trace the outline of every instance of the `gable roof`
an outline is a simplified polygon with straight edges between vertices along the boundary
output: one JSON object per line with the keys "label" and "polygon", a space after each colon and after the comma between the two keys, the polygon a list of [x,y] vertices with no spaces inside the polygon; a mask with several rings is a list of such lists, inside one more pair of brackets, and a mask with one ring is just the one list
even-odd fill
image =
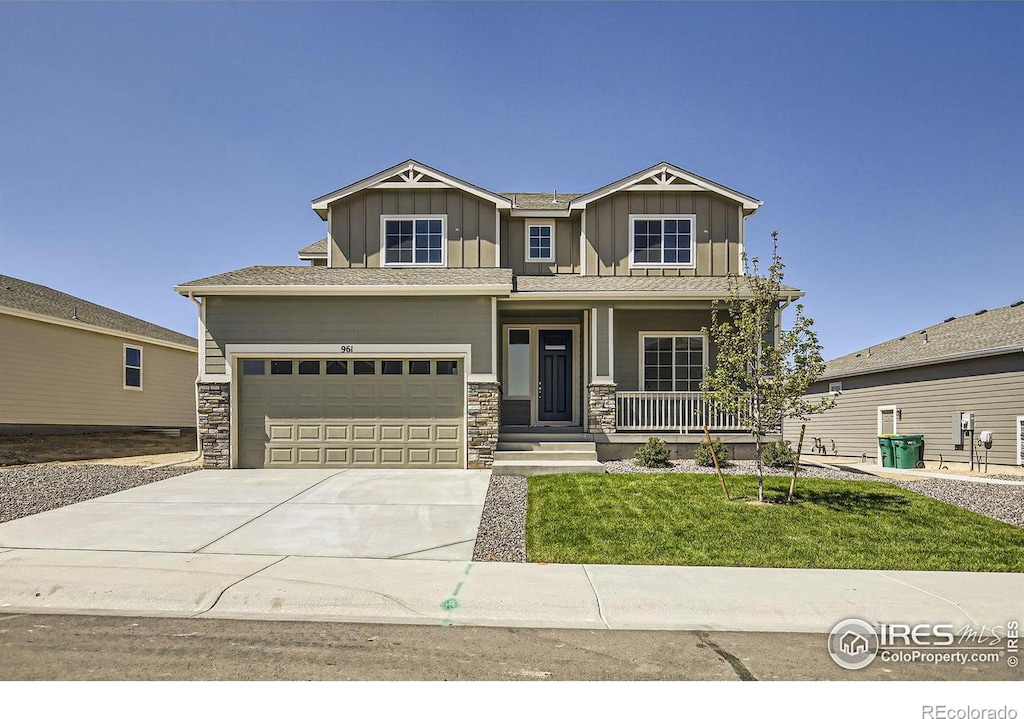
{"label": "gable roof", "polygon": [[197,351],[197,342],[195,338],[45,286],[0,274],[0,314],[9,314],[87,330],[100,331],[107,334],[115,334],[143,340],[153,340]]}
{"label": "gable roof", "polygon": [[332,268],[312,266],[252,266],[176,285],[174,290],[184,295],[296,295],[300,294],[347,295],[428,295],[432,294],[493,295],[506,295],[512,290],[512,270],[504,268]]}
{"label": "gable roof", "polygon": [[656,165],[614,182],[584,195],[574,198],[570,203],[570,209],[584,208],[588,204],[613,193],[624,190],[650,179],[654,180],[653,189],[661,187],[672,187],[676,180],[682,180],[678,189],[696,189],[708,191],[724,196],[741,204],[746,215],[753,215],[763,203],[763,201],[678,167],[667,162],[661,162]]}
{"label": "gable roof", "polygon": [[[411,188],[444,186],[464,191],[494,203],[499,208],[507,209],[512,205],[507,198],[438,170],[413,159],[410,159],[349,185],[312,200],[312,208],[323,219],[327,219],[327,208],[329,204],[357,192],[374,187],[380,183],[399,177],[404,173],[408,179],[401,177],[395,184],[399,186],[407,186]],[[433,181],[419,182],[425,176],[433,177]]]}
{"label": "gable roof", "polygon": [[1024,351],[1024,301],[1009,306],[991,310],[982,310],[977,313],[957,318],[950,318],[945,321],[914,332],[829,361],[822,379],[836,378],[960,360],[1012,352]]}

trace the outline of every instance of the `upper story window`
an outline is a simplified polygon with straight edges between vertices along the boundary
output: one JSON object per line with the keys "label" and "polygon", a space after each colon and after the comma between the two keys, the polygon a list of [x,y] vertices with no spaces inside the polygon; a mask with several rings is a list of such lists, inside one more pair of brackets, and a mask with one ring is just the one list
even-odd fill
{"label": "upper story window", "polygon": [[694,237],[695,215],[630,215],[630,250],[631,266],[658,266],[695,267]]}
{"label": "upper story window", "polygon": [[124,382],[123,387],[126,389],[142,389],[142,348],[125,344],[123,349]]}
{"label": "upper story window", "polygon": [[554,259],[553,234],[553,224],[531,224],[527,223],[527,253],[526,260],[532,262],[550,262]]}
{"label": "upper story window", "polygon": [[384,266],[419,265],[444,266],[446,258],[445,245],[445,216],[412,216],[382,217],[382,250]]}

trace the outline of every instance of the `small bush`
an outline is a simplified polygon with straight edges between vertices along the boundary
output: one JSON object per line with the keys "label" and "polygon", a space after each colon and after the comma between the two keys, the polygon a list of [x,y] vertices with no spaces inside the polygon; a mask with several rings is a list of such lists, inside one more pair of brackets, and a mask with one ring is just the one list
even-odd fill
{"label": "small bush", "polygon": [[634,457],[638,464],[645,467],[665,467],[669,465],[670,450],[664,441],[654,437],[650,437],[646,444],[636,450]]}
{"label": "small bush", "polygon": [[781,468],[794,465],[795,457],[795,453],[791,448],[789,442],[780,440],[766,445],[762,448],[761,455],[762,464],[768,467],[775,468]]}
{"label": "small bush", "polygon": [[[710,445],[706,440],[702,440],[695,449],[694,454],[694,459],[698,466],[713,467],[715,464],[713,457],[717,457],[719,465],[723,466],[729,463],[729,455],[727,446],[718,438],[713,438]],[[715,453],[712,457],[712,449]]]}

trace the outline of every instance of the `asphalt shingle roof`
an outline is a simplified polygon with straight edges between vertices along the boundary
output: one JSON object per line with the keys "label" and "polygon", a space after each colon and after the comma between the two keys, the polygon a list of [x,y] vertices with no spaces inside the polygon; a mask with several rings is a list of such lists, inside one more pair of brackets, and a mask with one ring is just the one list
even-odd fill
{"label": "asphalt shingle roof", "polygon": [[570,201],[583,195],[580,193],[571,194],[548,192],[534,192],[514,193],[504,192],[498,194],[514,202],[513,208],[518,209],[540,210],[547,209],[566,209]]}
{"label": "asphalt shingle roof", "polygon": [[829,361],[823,379],[881,370],[893,365],[927,364],[942,361],[946,358],[955,359],[958,355],[1010,347],[1024,349],[1024,303],[1019,302],[1009,306],[951,319],[914,332]]}
{"label": "asphalt shingle roof", "polygon": [[[727,277],[617,276],[591,276],[567,275],[526,276],[516,276],[515,290],[520,293],[537,292],[598,292],[649,291],[709,293],[719,294],[724,297],[728,295],[729,286]],[[783,286],[783,291],[801,292],[794,288]]]}
{"label": "asphalt shingle roof", "polygon": [[326,256],[327,250],[327,238],[325,237],[299,250],[299,254],[322,254]]}
{"label": "asphalt shingle roof", "polygon": [[91,326],[192,347],[197,347],[197,339],[189,336],[48,287],[0,274],[0,306],[63,320],[80,322],[84,326]]}
{"label": "asphalt shingle roof", "polygon": [[183,283],[177,287],[244,286],[431,286],[511,285],[511,270],[500,268],[333,268],[306,266],[267,266],[257,265]]}

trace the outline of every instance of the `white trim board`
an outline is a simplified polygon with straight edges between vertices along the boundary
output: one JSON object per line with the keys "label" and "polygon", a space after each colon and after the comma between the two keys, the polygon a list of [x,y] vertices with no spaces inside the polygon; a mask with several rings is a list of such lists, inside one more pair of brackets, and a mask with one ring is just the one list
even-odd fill
{"label": "white trim board", "polygon": [[1017,450],[1017,465],[1024,465],[1024,437],[1022,437],[1022,433],[1024,433],[1024,416],[1018,416],[1016,419],[1017,423],[1016,428]]}
{"label": "white trim board", "polygon": [[439,296],[467,295],[478,296],[483,295],[505,297],[511,294],[511,284],[496,284],[492,285],[290,285],[220,285],[198,286],[176,286],[174,290],[186,297],[189,293],[196,296],[300,296],[304,295],[319,296]]}

